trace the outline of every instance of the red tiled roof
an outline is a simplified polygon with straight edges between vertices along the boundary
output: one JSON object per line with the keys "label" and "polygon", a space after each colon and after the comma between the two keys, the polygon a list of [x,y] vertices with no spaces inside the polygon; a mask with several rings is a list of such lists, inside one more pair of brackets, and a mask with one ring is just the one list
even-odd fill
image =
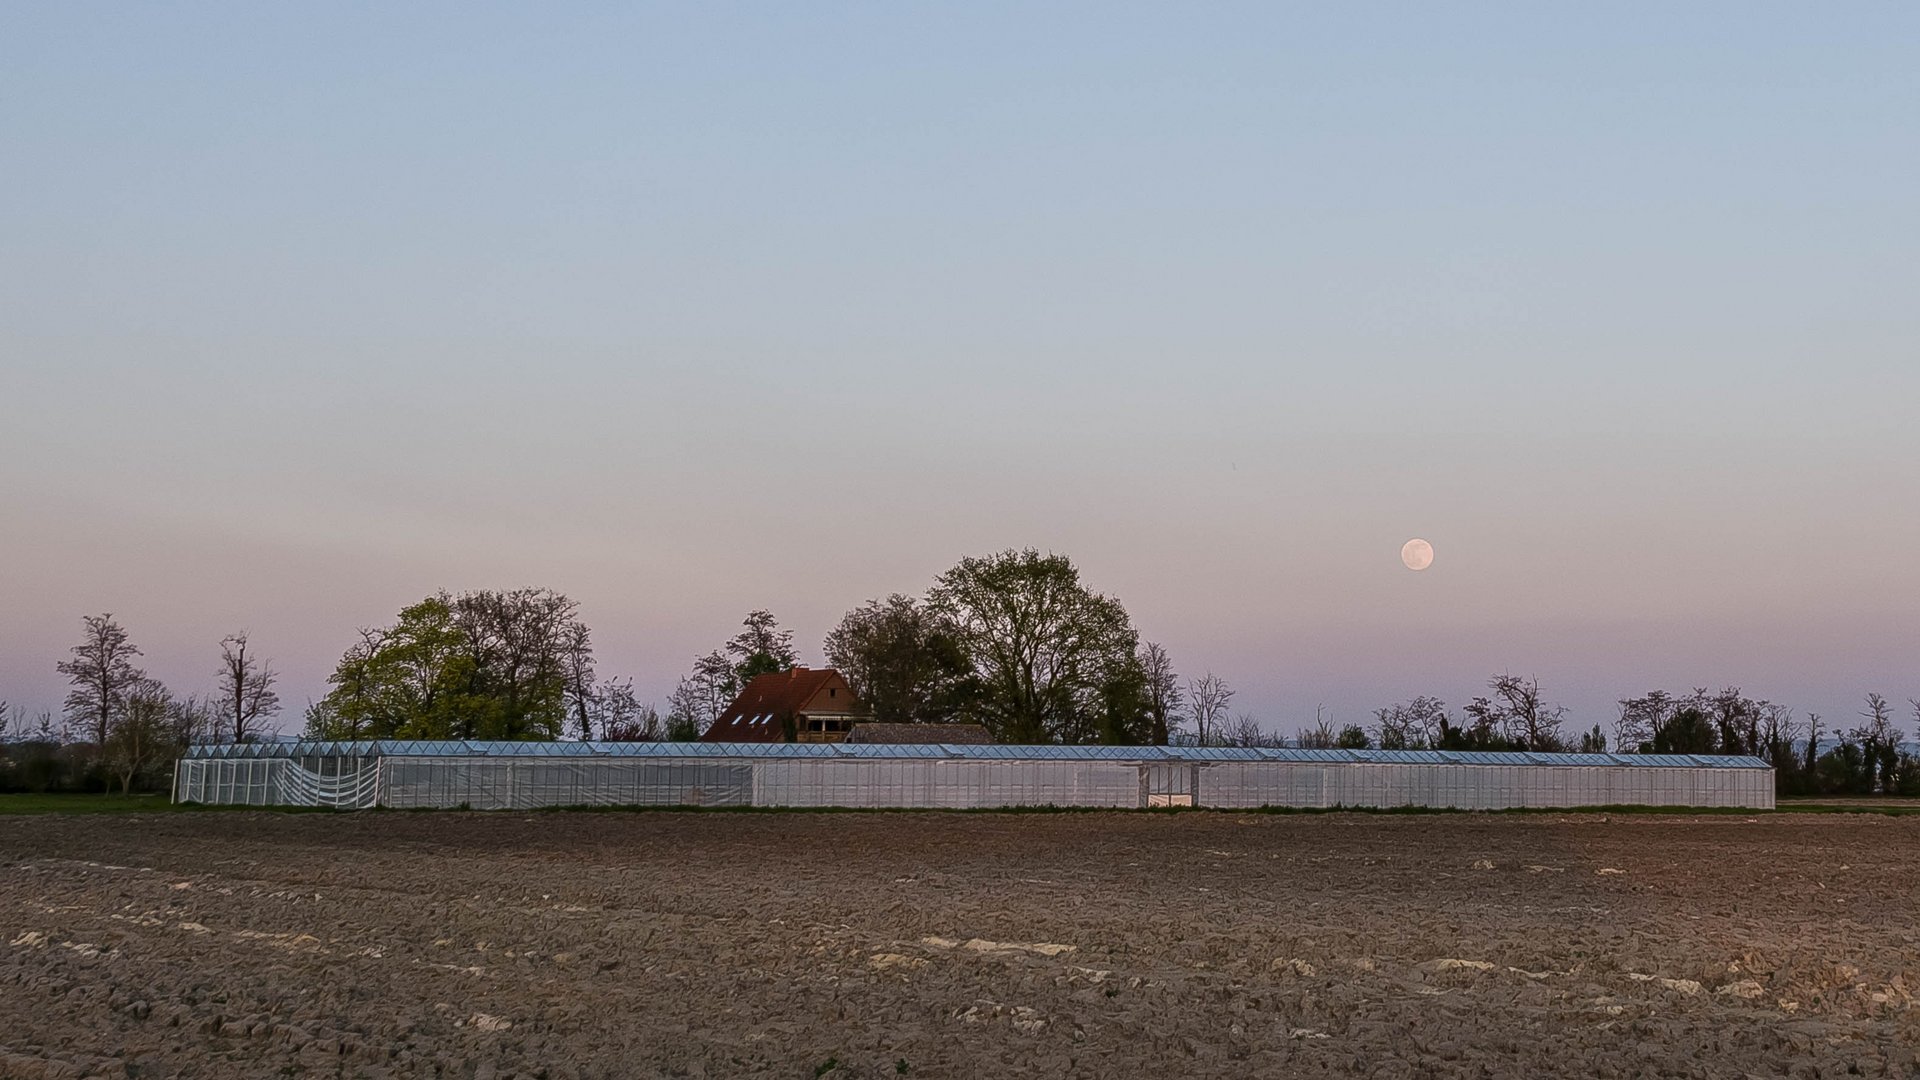
{"label": "red tiled roof", "polygon": [[834,670],[797,667],[784,672],[765,674],[754,677],[702,737],[703,741],[785,741],[786,720],[830,685],[839,686],[841,701],[833,711],[855,711],[857,703],[842,677]]}

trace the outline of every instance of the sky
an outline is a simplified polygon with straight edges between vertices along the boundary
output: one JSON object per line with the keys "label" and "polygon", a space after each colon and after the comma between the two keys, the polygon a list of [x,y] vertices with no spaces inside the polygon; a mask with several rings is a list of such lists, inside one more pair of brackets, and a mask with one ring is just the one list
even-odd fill
{"label": "sky", "polygon": [[[277,665],[291,728],[356,632],[433,591],[549,585],[580,600],[601,664],[655,700],[757,607],[794,629],[806,663],[844,612],[872,596],[919,591],[962,557],[1024,546],[1065,553],[1191,676],[1211,670],[1239,690],[1234,706],[1281,732],[1427,693],[1461,705],[1497,671],[1535,675],[1576,727],[1612,726],[1621,696],[1724,684],[1849,725],[1866,691],[1920,697],[1920,63],[1920,7],[1901,3],[958,5],[10,4],[0,21],[0,699],[55,709],[65,689],[54,671],[88,613],[113,612],[176,692],[211,687],[221,636],[242,628]],[[1431,570],[1406,571],[1398,552],[1415,535],[1436,547]]]}

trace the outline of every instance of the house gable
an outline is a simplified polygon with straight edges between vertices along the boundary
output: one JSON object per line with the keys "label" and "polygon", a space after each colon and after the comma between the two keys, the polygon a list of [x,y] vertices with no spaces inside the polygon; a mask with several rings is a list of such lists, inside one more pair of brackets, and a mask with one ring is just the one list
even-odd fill
{"label": "house gable", "polygon": [[782,672],[765,674],[754,677],[700,739],[709,742],[839,741],[851,726],[853,716],[861,711],[859,704],[846,680],[836,670],[798,667]]}

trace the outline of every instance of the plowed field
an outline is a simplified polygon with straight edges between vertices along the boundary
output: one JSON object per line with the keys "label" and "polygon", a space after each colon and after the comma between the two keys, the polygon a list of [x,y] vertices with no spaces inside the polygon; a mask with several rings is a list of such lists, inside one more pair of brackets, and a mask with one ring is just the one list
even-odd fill
{"label": "plowed field", "polygon": [[0,1077],[1256,1076],[1750,1076],[1908,1075],[1920,1069],[1920,819],[1865,816],[1439,816],[1163,814],[756,814],[626,813],[293,815],[232,813],[0,818]]}

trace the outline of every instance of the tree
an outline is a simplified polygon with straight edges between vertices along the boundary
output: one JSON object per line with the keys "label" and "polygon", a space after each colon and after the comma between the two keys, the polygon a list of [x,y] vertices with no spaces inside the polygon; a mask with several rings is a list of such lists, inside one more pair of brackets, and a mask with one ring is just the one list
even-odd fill
{"label": "tree", "polygon": [[1098,688],[1099,717],[1091,740],[1108,745],[1134,745],[1151,744],[1155,733],[1150,688],[1146,668],[1136,653],[1114,667]]}
{"label": "tree", "polygon": [[250,653],[248,633],[243,631],[221,640],[222,664],[217,676],[220,681],[223,717],[234,743],[248,742],[257,724],[264,723],[278,713],[280,705],[274,687],[278,677],[270,663]]}
{"label": "tree", "polygon": [[568,650],[587,648],[572,600],[549,589],[523,589],[507,592],[440,593],[402,610],[394,626],[362,631],[329,679],[334,689],[308,715],[309,733],[326,738],[553,739],[561,733],[568,717],[567,684]]}
{"label": "tree", "polygon": [[184,698],[172,699],[166,720],[171,742],[175,748],[181,748],[205,741],[212,736],[217,726],[215,714],[211,701],[190,695]]}
{"label": "tree", "polygon": [[754,610],[743,621],[743,630],[726,644],[725,653],[732,658],[738,683],[742,686],[757,675],[784,672],[797,666],[797,655],[792,644],[792,631],[780,628],[774,616],[766,610]]}
{"label": "tree", "polygon": [[1367,733],[1363,727],[1357,724],[1346,724],[1340,731],[1335,740],[1335,747],[1343,749],[1366,749],[1371,748],[1372,743]]}
{"label": "tree", "polygon": [[1676,707],[1674,699],[1664,691],[1655,690],[1641,697],[1619,700],[1620,716],[1616,723],[1614,744],[1623,752],[1651,753],[1655,735],[1667,722]]}
{"label": "tree", "polygon": [[692,677],[683,677],[668,699],[669,711],[667,716],[665,737],[669,741],[685,742],[697,740],[710,720],[703,722],[703,716],[706,706],[706,694]]}
{"label": "tree", "polygon": [[1776,769],[1776,789],[1781,794],[1796,794],[1805,792],[1807,779],[1800,768],[1794,745],[1798,737],[1799,728],[1790,711],[1782,707],[1769,705],[1765,712],[1763,722],[1761,756]]}
{"label": "tree", "polygon": [[1376,737],[1382,749],[1421,749],[1439,744],[1441,726],[1447,719],[1446,705],[1440,699],[1423,695],[1406,702],[1376,710]]}
{"label": "tree", "polygon": [[1898,764],[1899,753],[1898,748],[1899,735],[1888,700],[1877,692],[1866,695],[1866,710],[1859,714],[1868,722],[1852,731],[1853,740],[1860,745],[1863,759],[1863,793],[1890,792],[1892,776]]}
{"label": "tree", "polygon": [[844,675],[858,700],[871,712],[875,721],[886,723],[943,722],[952,720],[964,710],[977,692],[973,669],[954,629],[943,614],[906,596],[894,593],[883,601],[873,600],[847,613],[837,628],[825,639],[823,650],[830,665]]}
{"label": "tree", "polygon": [[1696,704],[1714,723],[1718,737],[1719,753],[1731,755],[1759,754],[1761,721],[1770,703],[1748,699],[1738,687],[1730,687],[1710,696],[1703,691],[1695,691]]}
{"label": "tree", "polygon": [[1537,678],[1524,679],[1508,674],[1493,677],[1487,684],[1494,696],[1477,698],[1464,709],[1471,720],[1473,729],[1482,739],[1494,734],[1504,735],[1505,740],[1525,750],[1552,752],[1564,750],[1559,728],[1565,715],[1565,708],[1544,704]]}
{"label": "tree", "polygon": [[1242,713],[1216,728],[1218,745],[1237,747],[1269,747],[1282,745],[1282,741],[1266,732],[1251,714]]}
{"label": "tree", "polygon": [[972,711],[1001,742],[1085,742],[1099,735],[1110,695],[1106,691],[1111,680],[1130,677],[1137,636],[1120,602],[1086,589],[1070,559],[1029,549],[964,560],[939,578],[929,594],[929,605],[950,622],[974,671],[980,690]]}
{"label": "tree", "polygon": [[67,677],[72,687],[65,701],[65,714],[69,724],[89,733],[96,745],[104,745],[114,723],[120,718],[129,696],[146,676],[133,663],[133,658],[141,655],[141,650],[132,644],[125,630],[108,614],[83,617],[84,633],[82,643],[70,649],[73,659],[60,662],[56,670]]}
{"label": "tree", "polygon": [[596,696],[599,690],[595,681],[595,666],[589,631],[585,624],[575,621],[562,630],[562,656],[564,692],[567,712],[574,722],[578,739],[582,741],[591,741],[595,728],[595,714],[601,707]]}
{"label": "tree", "polygon": [[633,692],[631,681],[608,679],[600,688],[596,695],[599,711],[598,722],[605,741],[660,741],[666,734],[661,716],[653,706],[639,703]]}
{"label": "tree", "polygon": [[1186,692],[1187,719],[1192,726],[1194,736],[1199,746],[1219,745],[1220,730],[1229,718],[1229,707],[1235,693],[1224,680],[1209,671],[1196,680],[1189,680]]}
{"label": "tree", "polygon": [[1714,754],[1719,751],[1717,730],[1708,714],[1696,706],[1686,705],[1675,710],[1656,731],[1651,744],[1651,752],[1658,754]]}
{"label": "tree", "polygon": [[173,737],[177,706],[167,689],[157,680],[142,678],[127,690],[120,709],[101,747],[106,765],[120,782],[123,795],[129,794],[136,778],[159,762],[174,755],[179,748]]}
{"label": "tree", "polygon": [[587,730],[597,729],[606,741],[658,741],[661,736],[660,717],[651,707],[641,704],[634,693],[631,680],[609,678],[590,691],[591,710],[588,714]]}
{"label": "tree", "polygon": [[1184,700],[1178,678],[1169,655],[1161,645],[1147,641],[1140,648],[1138,660],[1146,680],[1145,690],[1148,715],[1151,726],[1148,742],[1154,745],[1165,745],[1169,742]]}
{"label": "tree", "polygon": [[443,592],[401,610],[392,627],[359,630],[359,639],[346,651],[329,681],[333,688],[317,709],[309,711],[309,735],[342,739],[391,738],[456,738],[464,692],[470,685],[474,658],[466,652],[464,638],[456,625],[452,598]]}
{"label": "tree", "polygon": [[1301,748],[1318,749],[1331,749],[1336,747],[1337,735],[1330,721],[1325,715],[1324,707],[1316,709],[1316,722],[1314,727],[1301,729],[1296,735],[1296,745]]}
{"label": "tree", "polygon": [[[466,738],[553,739],[561,734],[566,716],[564,667],[567,643],[577,624],[577,602],[552,590],[527,588],[504,592],[480,591],[463,594],[454,604],[456,622],[472,662],[466,715],[485,724],[486,734],[462,734]],[[485,709],[474,707],[483,700]]]}
{"label": "tree", "polygon": [[725,711],[743,688],[736,666],[721,652],[716,651],[696,660],[693,673],[685,682],[693,694],[693,707],[689,713],[696,725],[696,734],[703,734]]}

